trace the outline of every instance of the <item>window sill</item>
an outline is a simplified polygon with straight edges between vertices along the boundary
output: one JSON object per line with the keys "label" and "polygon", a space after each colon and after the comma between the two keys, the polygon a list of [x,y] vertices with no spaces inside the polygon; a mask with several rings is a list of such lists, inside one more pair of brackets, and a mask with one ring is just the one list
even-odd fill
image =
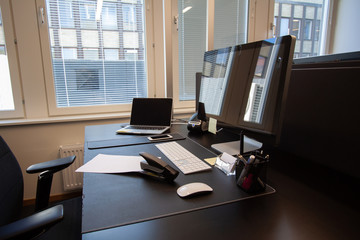
{"label": "window sill", "polygon": [[[26,119],[18,119],[0,120],[0,127],[9,126],[33,125],[43,124],[64,123],[70,122],[87,121],[110,120],[116,119],[121,120],[130,119],[130,112],[122,112],[124,113],[108,114],[103,114],[81,115],[70,116],[50,117],[46,118]],[[194,113],[195,109],[193,108],[179,108],[174,110],[174,117],[177,115],[181,115],[190,114]]]}
{"label": "window sill", "polygon": [[107,114],[85,115],[68,116],[52,117],[45,118],[27,119],[19,119],[1,120],[0,122],[0,126],[6,126],[27,125],[47,124],[58,123],[70,122],[85,121],[108,120],[113,119],[125,119],[130,117],[130,112],[120,113],[114,114]]}

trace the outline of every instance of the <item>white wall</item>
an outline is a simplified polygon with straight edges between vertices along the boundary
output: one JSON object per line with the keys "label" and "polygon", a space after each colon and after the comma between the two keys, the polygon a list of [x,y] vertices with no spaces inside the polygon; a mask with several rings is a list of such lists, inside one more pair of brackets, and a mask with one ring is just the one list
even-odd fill
{"label": "white wall", "polygon": [[360,29],[359,25],[360,21],[360,16],[359,12],[360,6],[360,0],[337,0],[334,4],[334,9],[336,13],[333,19],[333,31],[331,35],[332,39],[330,47],[330,53],[340,53],[356,51],[360,51]]}
{"label": "white wall", "polygon": [[[0,126],[0,135],[4,138],[16,157],[21,167],[24,179],[24,199],[34,199],[36,195],[37,174],[27,174],[26,170],[30,165],[56,159],[60,157],[59,152],[59,148],[61,145],[84,144],[85,127],[90,125],[111,124],[115,123],[121,125],[122,122],[129,122],[129,118],[114,118],[116,119],[77,121],[49,123],[25,124],[10,126]],[[59,195],[65,193],[63,186],[62,173],[60,171],[54,175],[51,195]],[[191,115],[186,114],[184,115],[176,115],[175,118],[187,118]]]}
{"label": "white wall", "polygon": [[[4,138],[16,157],[21,167],[24,178],[24,199],[31,199],[35,198],[36,194],[37,174],[27,174],[26,170],[30,165],[59,158],[59,146],[64,145],[69,145],[79,143],[84,144],[84,134],[85,126],[90,125],[114,123],[120,122],[120,120],[115,119],[113,120],[86,121],[55,123],[47,123],[12,126],[6,126],[0,127],[0,135]],[[57,173],[54,175],[51,195],[56,195],[64,193],[61,173]]]}

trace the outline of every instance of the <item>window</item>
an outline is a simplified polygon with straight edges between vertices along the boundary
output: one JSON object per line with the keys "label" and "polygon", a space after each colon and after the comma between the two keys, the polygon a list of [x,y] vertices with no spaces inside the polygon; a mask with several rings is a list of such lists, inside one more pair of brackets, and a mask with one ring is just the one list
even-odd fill
{"label": "window", "polygon": [[60,21],[61,27],[66,28],[74,28],[74,19],[73,8],[73,4],[72,0],[64,0],[62,4],[57,6],[58,8],[58,12],[60,16]]}
{"label": "window", "polygon": [[0,94],[0,110],[3,111],[10,110],[14,110],[14,103],[13,99],[11,81],[9,69],[8,57],[7,57],[5,41],[4,28],[2,23],[2,19],[1,8],[0,11],[0,77],[1,75],[0,82],[1,87]]}
{"label": "window", "polygon": [[84,107],[105,106],[130,104],[133,97],[148,97],[148,86],[145,39],[145,23],[144,4],[142,0],[124,1],[104,0],[99,14],[97,5],[101,1],[91,0],[46,0],[48,30],[50,41],[52,68],[50,75],[47,74],[47,83],[54,92],[48,93],[49,103],[53,105],[49,108],[52,115],[71,113],[75,107]]}
{"label": "window", "polygon": [[[264,29],[252,27],[251,22],[263,23],[262,19],[255,18],[258,12],[253,11],[253,1],[243,0],[201,0],[197,1],[177,0],[170,1],[154,0],[103,0],[101,15],[97,16],[97,0],[44,0],[14,1],[10,7],[11,0],[0,0],[1,16],[0,55],[7,58],[8,64],[0,64],[9,72],[11,87],[6,90],[14,103],[14,110],[0,110],[0,118],[11,118],[24,116],[23,104],[26,108],[27,119],[46,118],[50,116],[129,111],[132,97],[153,96],[162,97],[167,95],[174,98],[174,107],[194,107],[195,89],[195,72],[202,71],[203,54],[205,50],[217,49],[226,46],[241,43],[248,38],[252,40],[263,39],[263,34],[255,34],[255,29],[264,34]],[[324,21],[320,18],[327,9],[319,9],[315,3],[309,7],[301,1],[293,4],[288,1],[280,2],[275,7],[277,13],[275,18],[279,18],[279,13],[284,13],[284,32],[299,36],[296,51],[303,56],[311,54],[321,48],[312,42],[325,42],[322,36]],[[312,21],[307,27],[308,39],[300,40],[305,34],[306,19]],[[175,26],[173,17],[179,15],[179,24]],[[19,37],[17,46],[14,42],[15,36]],[[20,85],[20,73],[24,81]],[[260,3],[269,1],[257,1],[256,8]],[[280,29],[281,24],[277,23],[276,29]],[[169,31],[172,38],[168,41]],[[163,13],[167,14],[165,22]],[[0,91],[4,89],[1,82]],[[164,75],[167,79],[164,86]],[[280,4],[288,4],[285,8]],[[195,48],[188,48],[194,44]],[[165,36],[163,23],[165,23]],[[16,62],[20,60],[21,66]],[[33,94],[37,91],[42,93]]]}
{"label": "window", "polygon": [[118,29],[117,18],[117,8],[116,3],[108,3],[104,2],[102,13],[102,25],[103,29]]}
{"label": "window", "polygon": [[305,20],[304,33],[304,40],[311,40],[312,36],[311,38],[312,30],[312,21],[310,20]]}
{"label": "window", "polygon": [[136,30],[136,21],[135,6],[129,4],[123,6],[123,20],[124,30]]}
{"label": "window", "polygon": [[275,36],[280,36],[290,34],[296,36],[297,39],[295,49],[294,58],[302,57],[315,56],[320,55],[321,43],[321,38],[324,38],[325,32],[322,28],[323,22],[326,21],[324,14],[327,10],[326,8],[328,0],[306,0],[302,1],[284,0],[275,0],[274,15],[274,21],[276,26],[275,32]]}
{"label": "window", "polygon": [[206,43],[207,7],[207,1],[203,0],[191,1],[179,0],[178,5],[179,17],[178,34],[178,39],[179,57],[178,61],[179,65],[179,101],[190,100],[195,100],[195,72],[202,72],[202,66],[204,54],[206,50]]}
{"label": "window", "polygon": [[115,60],[113,61],[119,60],[119,53],[118,49],[104,49],[104,54],[105,60]]}
{"label": "window", "polygon": [[300,32],[301,24],[301,20],[297,19],[294,19],[292,25],[291,33],[290,34],[295,36],[297,39],[300,38]]}
{"label": "window", "polygon": [[[195,76],[196,72],[202,72],[203,64],[204,52],[211,49],[217,49],[247,42],[247,19],[248,1],[244,0],[233,0],[225,1],[217,0],[213,1],[201,0],[177,0],[177,5],[178,23],[175,27],[177,28],[177,33],[178,55],[178,65],[173,67],[178,67],[178,71],[174,71],[174,79],[179,79],[174,81],[174,97],[178,106],[187,106],[189,100],[195,100]],[[213,25],[211,22],[213,19]]]}
{"label": "window", "polygon": [[221,0],[215,0],[214,13],[214,49],[218,49],[241,44],[247,42],[248,8],[248,0],[229,0],[225,1]]}
{"label": "window", "polygon": [[22,102],[20,86],[20,81],[18,73],[18,67],[16,55],[15,45],[13,41],[14,36],[11,19],[12,19],[10,10],[9,5],[9,1],[0,1],[0,118],[16,118],[24,116]]}
{"label": "window", "polygon": [[289,19],[287,18],[282,18],[280,22],[280,36],[287,35],[289,34],[289,27],[288,29],[289,23]]}

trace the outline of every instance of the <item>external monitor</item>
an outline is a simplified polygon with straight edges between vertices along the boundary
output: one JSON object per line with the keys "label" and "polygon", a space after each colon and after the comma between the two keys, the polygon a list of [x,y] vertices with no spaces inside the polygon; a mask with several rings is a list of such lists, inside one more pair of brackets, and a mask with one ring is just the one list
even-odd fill
{"label": "external monitor", "polygon": [[291,70],[295,41],[295,37],[291,36],[279,37],[206,52],[204,55],[204,64],[199,93],[199,101],[204,103],[207,116],[217,119],[221,123],[247,130],[252,131],[279,136],[284,108],[284,103],[286,99]]}
{"label": "external monitor", "polygon": [[203,70],[201,78],[199,96],[199,101],[205,104],[207,114],[215,116],[220,116],[223,110],[223,106],[228,84],[231,67],[232,53],[233,55],[232,47],[231,47],[205,52],[204,57]]}

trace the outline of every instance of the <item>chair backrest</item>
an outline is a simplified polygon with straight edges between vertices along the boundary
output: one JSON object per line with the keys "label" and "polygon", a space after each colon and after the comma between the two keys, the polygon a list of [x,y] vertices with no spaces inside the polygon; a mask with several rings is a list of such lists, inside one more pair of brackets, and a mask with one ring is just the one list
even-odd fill
{"label": "chair backrest", "polygon": [[19,165],[14,155],[2,137],[0,135],[0,226],[11,222],[17,218],[20,214],[22,210],[23,200],[23,176]]}

